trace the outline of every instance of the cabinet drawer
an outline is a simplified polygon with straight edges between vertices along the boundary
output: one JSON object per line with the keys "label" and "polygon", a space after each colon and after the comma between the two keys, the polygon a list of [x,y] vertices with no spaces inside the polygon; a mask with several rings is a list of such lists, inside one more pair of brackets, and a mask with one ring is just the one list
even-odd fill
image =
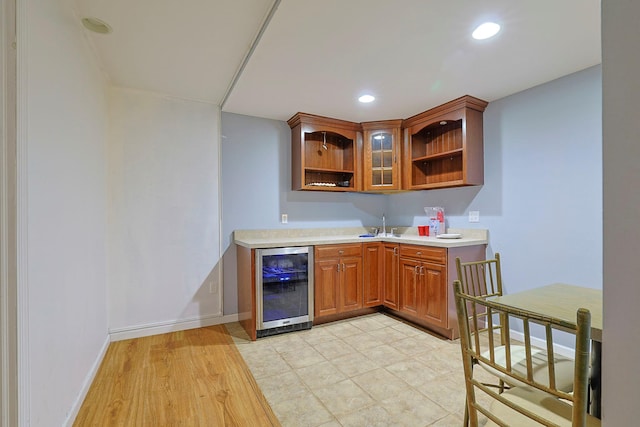
{"label": "cabinet drawer", "polygon": [[315,246],[315,258],[332,258],[350,256],[362,256],[362,246],[361,242],[356,244],[327,245]]}
{"label": "cabinet drawer", "polygon": [[407,257],[419,259],[428,261],[439,264],[446,264],[446,248],[442,248],[425,246],[404,245],[400,245],[400,255],[403,257]]}

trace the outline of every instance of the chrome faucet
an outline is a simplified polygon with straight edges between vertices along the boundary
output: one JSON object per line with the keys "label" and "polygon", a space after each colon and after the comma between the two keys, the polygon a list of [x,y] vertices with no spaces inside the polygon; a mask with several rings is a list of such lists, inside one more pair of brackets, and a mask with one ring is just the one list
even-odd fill
{"label": "chrome faucet", "polygon": [[382,236],[386,236],[386,221],[384,213],[382,216]]}

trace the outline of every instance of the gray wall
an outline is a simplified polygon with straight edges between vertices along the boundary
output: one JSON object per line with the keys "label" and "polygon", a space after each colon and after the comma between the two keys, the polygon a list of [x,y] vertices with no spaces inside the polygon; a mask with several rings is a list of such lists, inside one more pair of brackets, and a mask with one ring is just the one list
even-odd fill
{"label": "gray wall", "polygon": [[[224,314],[237,313],[235,248],[232,242],[233,229],[254,229],[332,227],[379,224],[381,213],[386,213],[388,224],[419,225],[426,221],[423,206],[444,206],[449,226],[467,228],[486,228],[490,230],[489,254],[502,252],[506,292],[511,292],[558,281],[598,288],[602,287],[602,192],[601,67],[597,66],[488,104],[484,117],[485,171],[485,186],[400,193],[391,195],[294,192],[290,190],[290,130],[287,123],[226,113],[222,113],[222,165],[224,276]],[[468,223],[468,210],[480,210],[480,223]],[[280,213],[289,213],[289,224],[279,224]]]}
{"label": "gray wall", "polygon": [[640,251],[640,228],[637,223],[640,216],[640,192],[636,186],[640,183],[640,123],[637,104],[640,96],[640,57],[637,53],[637,43],[640,38],[640,1],[602,1],[603,88],[603,123],[604,241],[604,304],[603,357],[603,427],[638,425],[637,407],[640,379],[640,331],[636,312],[640,303],[640,264],[638,260]]}
{"label": "gray wall", "polygon": [[[488,228],[490,235],[488,253],[500,252],[503,260],[503,276],[506,292],[513,292],[559,281],[597,288],[602,288],[602,66],[596,66],[490,103],[484,114],[485,184],[481,187],[462,188],[397,194],[389,196],[389,212],[397,222],[417,225],[425,220],[423,206],[444,206],[449,226],[465,228]],[[468,223],[469,210],[480,211],[480,223]]]}
{"label": "gray wall", "polygon": [[[291,192],[290,129],[286,122],[270,120],[228,113],[223,113],[221,122],[222,140],[222,221],[224,292],[224,315],[237,313],[236,251],[233,242],[233,231],[237,229],[266,229],[371,226],[380,224],[386,205],[385,196],[367,194],[314,192]],[[280,224],[280,213],[288,213],[288,224]]]}

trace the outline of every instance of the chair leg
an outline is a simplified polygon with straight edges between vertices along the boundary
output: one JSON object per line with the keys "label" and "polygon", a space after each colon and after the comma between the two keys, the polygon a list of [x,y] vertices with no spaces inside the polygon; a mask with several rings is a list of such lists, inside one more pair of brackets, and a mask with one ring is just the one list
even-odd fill
{"label": "chair leg", "polygon": [[465,399],[465,409],[463,422],[463,426],[465,427],[469,427],[469,411],[468,402],[466,398]]}

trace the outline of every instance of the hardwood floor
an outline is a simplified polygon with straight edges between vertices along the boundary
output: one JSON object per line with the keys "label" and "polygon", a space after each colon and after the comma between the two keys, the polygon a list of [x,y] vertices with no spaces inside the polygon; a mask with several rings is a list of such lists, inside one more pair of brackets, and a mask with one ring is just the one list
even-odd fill
{"label": "hardwood floor", "polygon": [[251,373],[223,325],[213,326],[111,343],[100,368],[75,421],[75,426],[281,426],[255,381]]}

